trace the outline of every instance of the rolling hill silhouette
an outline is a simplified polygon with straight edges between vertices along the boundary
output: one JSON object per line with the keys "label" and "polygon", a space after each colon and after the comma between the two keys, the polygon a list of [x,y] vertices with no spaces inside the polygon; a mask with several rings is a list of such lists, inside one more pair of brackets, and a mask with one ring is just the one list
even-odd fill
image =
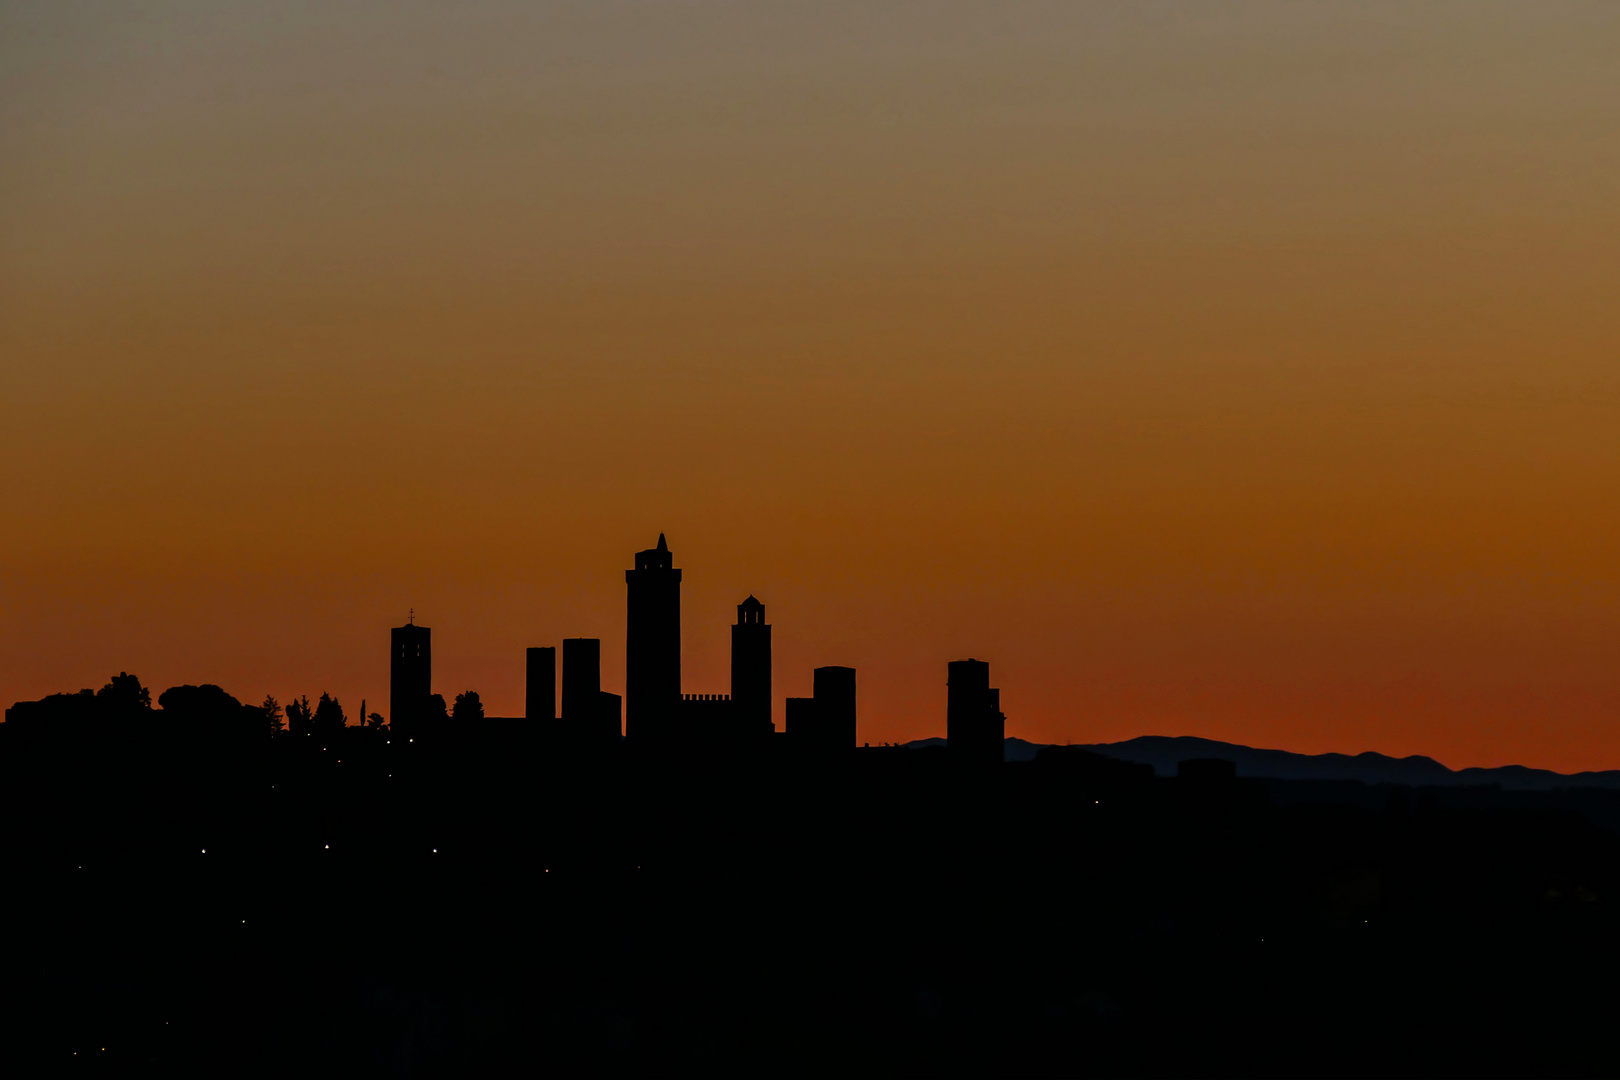
{"label": "rolling hill silhouette", "polygon": [[[1509,791],[1544,791],[1578,788],[1620,789],[1620,770],[1595,771],[1567,774],[1515,765],[1455,770],[1421,754],[1400,758],[1369,751],[1354,755],[1335,753],[1309,755],[1193,737],[1144,736],[1118,743],[1077,745],[1082,749],[1121,760],[1150,765],[1159,776],[1175,777],[1180,761],[1215,758],[1233,761],[1240,777],[1289,780],[1349,780],[1372,784],[1461,787],[1494,785]],[[1031,761],[1045,745],[1008,737],[1004,742],[1005,761]],[[904,744],[910,748],[944,747],[945,739],[931,738]]]}

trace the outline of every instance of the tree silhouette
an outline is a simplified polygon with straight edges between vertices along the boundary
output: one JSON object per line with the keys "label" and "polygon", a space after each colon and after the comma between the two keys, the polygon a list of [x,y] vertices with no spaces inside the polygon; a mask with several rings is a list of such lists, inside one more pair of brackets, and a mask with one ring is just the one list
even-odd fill
{"label": "tree silhouette", "polygon": [[483,708],[479,695],[476,691],[470,690],[457,695],[451,713],[451,718],[459,722],[483,720],[484,714]]}
{"label": "tree silhouette", "polygon": [[256,742],[263,737],[265,717],[261,707],[245,705],[216,684],[185,684],[165,689],[157,700],[161,710],[155,717],[166,734],[197,751],[205,745],[217,748],[229,744],[244,745]]}
{"label": "tree silhouette", "polygon": [[311,733],[312,726],[313,710],[306,695],[289,702],[285,709],[289,732],[294,735],[307,735]]}
{"label": "tree silhouette", "polygon": [[444,696],[436,693],[430,696],[427,712],[427,720],[430,726],[448,721],[448,715]]}
{"label": "tree silhouette", "polygon": [[137,677],[126,672],[121,672],[109,681],[95,696],[106,705],[118,710],[150,710],[151,706],[150,690],[142,686]]}
{"label": "tree silhouette", "polygon": [[271,734],[278,734],[284,730],[285,723],[282,708],[274,697],[268,694],[260,707]]}
{"label": "tree silhouette", "polygon": [[323,734],[342,729],[347,723],[339,700],[323,692],[320,697],[311,720],[312,729]]}
{"label": "tree silhouette", "polygon": [[384,725],[384,718],[380,713],[372,712],[365,718],[366,726],[373,729],[381,729]]}
{"label": "tree silhouette", "polygon": [[176,719],[199,724],[214,722],[240,712],[242,705],[238,700],[215,684],[192,685],[187,684],[168,688],[159,697],[159,704],[164,713]]}

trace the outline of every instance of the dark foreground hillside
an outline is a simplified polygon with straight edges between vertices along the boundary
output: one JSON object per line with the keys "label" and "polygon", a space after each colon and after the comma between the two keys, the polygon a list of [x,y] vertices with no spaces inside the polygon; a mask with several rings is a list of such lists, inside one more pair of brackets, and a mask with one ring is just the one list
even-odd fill
{"label": "dark foreground hillside", "polygon": [[1610,1030],[1618,1001],[1620,842],[1585,815],[1553,805],[1492,805],[1491,793],[1347,786],[1297,789],[1226,778],[1155,779],[1146,768],[1063,748],[974,775],[955,769],[945,750],[872,749],[808,760],[779,751],[666,755],[560,746],[528,724],[492,722],[397,746],[384,728],[296,738],[207,738],[154,721],[84,731],[0,727],[0,855],[4,865],[0,1065],[8,1074],[295,1075],[350,1073],[397,1075],[1586,1075],[1618,1071]]}

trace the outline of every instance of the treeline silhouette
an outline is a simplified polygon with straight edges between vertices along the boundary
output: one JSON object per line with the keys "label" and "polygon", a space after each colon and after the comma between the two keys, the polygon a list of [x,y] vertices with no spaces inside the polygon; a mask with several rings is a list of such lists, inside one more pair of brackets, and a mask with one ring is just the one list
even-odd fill
{"label": "treeline silhouette", "polygon": [[984,768],[935,749],[756,742],[691,746],[573,739],[547,723],[487,717],[471,692],[407,739],[380,723],[348,724],[335,697],[246,705],[215,685],[149,691],[123,673],[101,689],[16,705],[0,729],[0,853],[5,869],[0,1061],[10,1076],[82,1071],[210,1076],[352,1073],[392,1075],[1549,1075],[1611,1072],[1620,863],[1618,838],[1571,809],[1495,806],[1478,790],[1241,781],[1228,761],[1184,760],[1177,777],[1075,748],[1047,747],[1032,760]]}

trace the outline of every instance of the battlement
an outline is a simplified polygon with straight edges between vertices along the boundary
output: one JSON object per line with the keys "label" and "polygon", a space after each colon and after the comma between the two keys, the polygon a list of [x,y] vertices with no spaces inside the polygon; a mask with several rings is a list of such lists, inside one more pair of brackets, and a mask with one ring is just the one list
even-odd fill
{"label": "battlement", "polygon": [[658,545],[654,548],[637,552],[635,556],[635,567],[636,571],[655,570],[673,570],[672,554],[667,545],[664,535],[660,534]]}
{"label": "battlement", "polygon": [[708,702],[729,703],[731,700],[731,695],[708,694],[682,694],[682,700],[689,702]]}

